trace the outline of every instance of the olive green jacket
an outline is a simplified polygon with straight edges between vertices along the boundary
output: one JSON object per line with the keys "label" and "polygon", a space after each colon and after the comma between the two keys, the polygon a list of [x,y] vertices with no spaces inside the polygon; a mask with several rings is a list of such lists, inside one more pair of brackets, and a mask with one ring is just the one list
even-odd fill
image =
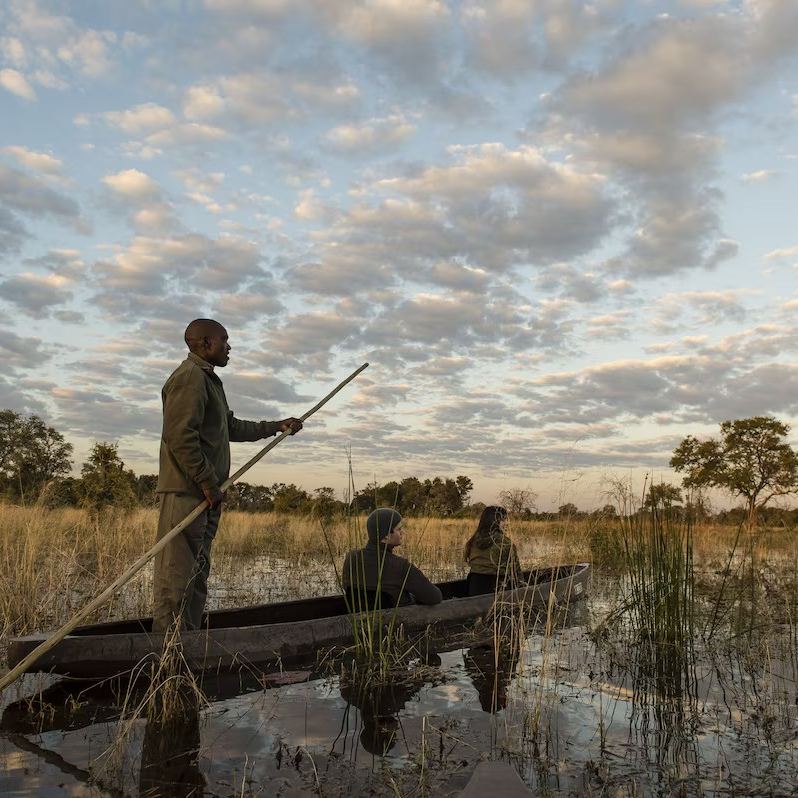
{"label": "olive green jacket", "polygon": [[468,558],[468,563],[472,572],[479,574],[498,575],[503,578],[507,576],[511,579],[515,580],[519,579],[522,572],[516,548],[508,537],[502,535],[487,548],[479,548],[475,545],[471,548]]}
{"label": "olive green jacket", "polygon": [[275,435],[280,429],[278,422],[238,420],[228,406],[222,383],[210,364],[195,354],[189,353],[188,357],[170,376],[162,389],[163,411],[163,428],[160,451],[160,467],[156,492],[193,493],[201,498],[204,490],[219,486],[228,478],[230,469],[230,441],[254,441]]}

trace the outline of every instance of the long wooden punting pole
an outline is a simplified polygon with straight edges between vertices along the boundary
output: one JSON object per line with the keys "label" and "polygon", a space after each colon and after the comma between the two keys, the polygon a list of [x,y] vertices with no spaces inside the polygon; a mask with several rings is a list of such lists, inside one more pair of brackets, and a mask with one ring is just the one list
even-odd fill
{"label": "long wooden punting pole", "polygon": [[[177,535],[202,513],[209,506],[204,500],[181,522],[160,539],[148,552],[143,555],[105,590],[75,615],[48,639],[38,646],[0,680],[0,692],[12,683],[21,675],[37,660],[73,630],[87,617],[122,587]],[[292,433],[283,432],[224,482],[221,486],[222,492],[228,488],[267,453]],[[310,410],[300,418],[303,422],[317,411],[344,387],[361,373],[370,364],[364,363]]]}

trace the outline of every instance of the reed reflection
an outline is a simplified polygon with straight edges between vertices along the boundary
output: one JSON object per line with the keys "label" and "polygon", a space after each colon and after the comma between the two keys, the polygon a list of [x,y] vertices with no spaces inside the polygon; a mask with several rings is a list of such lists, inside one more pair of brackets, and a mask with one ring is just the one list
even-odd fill
{"label": "reed reflection", "polygon": [[139,784],[139,790],[141,798],[202,798],[205,793],[206,780],[199,767],[200,741],[199,694],[193,687],[180,685],[177,689],[166,694],[162,691],[156,691],[150,700],[142,750]]}
{"label": "reed reflection", "polygon": [[700,779],[700,752],[696,737],[701,713],[698,701],[698,682],[692,648],[681,649],[669,646],[652,658],[647,656],[636,662],[631,674],[633,688],[630,726],[657,767],[657,773],[668,783],[684,783]]}
{"label": "reed reflection", "polygon": [[437,669],[441,663],[440,657],[433,647],[429,646],[420,651],[422,657],[408,666],[399,666],[387,672],[375,670],[366,666],[358,667],[355,663],[343,672],[340,682],[340,692],[347,704],[338,738],[333,743],[333,748],[343,734],[345,739],[349,730],[350,708],[354,707],[358,710],[361,727],[358,738],[361,747],[371,755],[384,756],[394,749],[401,733],[401,723],[399,715],[409,701],[417,695],[430,676],[430,668]]}
{"label": "reed reflection", "polygon": [[486,643],[473,646],[463,653],[465,667],[477,692],[482,709],[486,712],[495,713],[507,707],[508,689],[514,675],[520,656],[521,646],[505,640],[497,640],[496,643]]}

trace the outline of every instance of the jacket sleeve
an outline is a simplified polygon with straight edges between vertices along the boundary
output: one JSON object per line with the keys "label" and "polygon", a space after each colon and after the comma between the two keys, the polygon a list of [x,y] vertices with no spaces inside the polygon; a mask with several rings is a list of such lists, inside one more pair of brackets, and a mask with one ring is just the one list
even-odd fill
{"label": "jacket sleeve", "polygon": [[521,573],[521,569],[516,547],[508,538],[504,537],[499,543],[494,543],[491,549],[490,555],[491,561],[496,568],[499,574],[507,573],[513,578],[520,578]]}
{"label": "jacket sleeve", "polygon": [[207,401],[207,393],[187,381],[173,384],[164,395],[163,418],[163,440],[183,472],[203,489],[218,487],[219,481],[215,469],[202,450],[200,440],[200,431]]}
{"label": "jacket sleeve", "polygon": [[511,542],[511,553],[510,558],[511,574],[518,580],[522,579],[523,573],[515,544]]}
{"label": "jacket sleeve", "polygon": [[349,587],[356,581],[352,579],[353,561],[352,551],[349,551],[344,560],[341,576],[341,585],[344,593],[346,593]]}
{"label": "jacket sleeve", "polygon": [[412,593],[417,603],[424,604],[433,605],[441,603],[442,599],[442,594],[439,588],[428,579],[418,567],[408,563],[409,568],[403,591]]}
{"label": "jacket sleeve", "polygon": [[239,419],[235,417],[232,411],[228,411],[228,427],[229,437],[231,441],[240,442],[250,442],[273,436],[280,431],[280,427],[279,422],[267,421],[263,421],[257,422]]}

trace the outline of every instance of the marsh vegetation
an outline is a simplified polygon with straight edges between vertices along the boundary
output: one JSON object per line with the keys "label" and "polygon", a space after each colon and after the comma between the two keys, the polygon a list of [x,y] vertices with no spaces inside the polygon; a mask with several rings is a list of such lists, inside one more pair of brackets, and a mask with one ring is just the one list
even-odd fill
{"label": "marsh vegetation", "polygon": [[[589,600],[566,613],[500,614],[432,652],[417,640],[375,639],[379,668],[360,652],[322,652],[320,660],[303,666],[283,663],[270,672],[174,680],[170,701],[183,715],[176,725],[150,690],[151,680],[75,688],[48,677],[28,677],[2,695],[0,792],[16,795],[172,795],[177,781],[198,795],[457,795],[481,757],[509,760],[540,794],[615,796],[662,795],[788,795],[798,781],[798,543],[793,530],[694,525],[675,514],[656,510],[631,517],[513,522],[509,531],[525,567],[590,559],[595,566]],[[156,521],[153,510],[92,514],[81,510],[4,507],[0,563],[0,646],[12,635],[58,626],[149,547]],[[346,551],[365,537],[359,518],[324,523],[306,518],[227,512],[216,543],[210,602],[215,608],[336,592],[336,571]],[[409,519],[405,552],[436,581],[463,576],[462,544],[473,529],[471,520]],[[147,613],[149,603],[149,574],[146,569],[93,620]]]}

